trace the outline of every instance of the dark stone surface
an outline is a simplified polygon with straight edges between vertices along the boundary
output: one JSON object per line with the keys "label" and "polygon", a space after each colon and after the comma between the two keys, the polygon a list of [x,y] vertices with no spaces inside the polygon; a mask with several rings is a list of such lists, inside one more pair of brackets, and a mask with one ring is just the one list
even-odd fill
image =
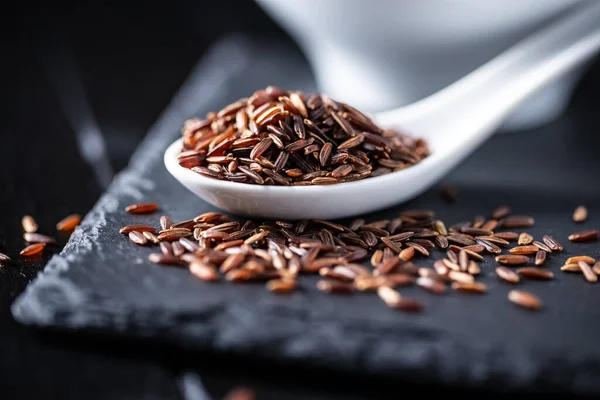
{"label": "dark stone surface", "polygon": [[[122,207],[139,200],[159,202],[163,212],[178,220],[191,217],[212,208],[192,195],[169,176],[162,164],[162,151],[177,137],[182,119],[216,109],[262,85],[273,84],[311,90],[311,81],[302,64],[280,50],[268,52],[263,45],[233,39],[221,45],[211,56],[228,70],[205,70],[190,81],[136,152],[128,168],[120,174],[87,217],[63,251],[51,261],[13,306],[14,317],[25,324],[71,331],[110,334],[130,338],[144,338],[190,350],[209,350],[218,354],[250,356],[263,361],[281,362],[291,366],[313,366],[331,370],[478,388],[509,390],[554,390],[597,394],[600,390],[600,354],[595,341],[600,332],[599,287],[585,283],[580,276],[557,273],[563,259],[574,254],[600,255],[596,244],[569,244],[565,237],[574,230],[598,227],[600,191],[595,181],[600,162],[592,150],[600,143],[594,124],[597,116],[591,105],[598,101],[598,81],[586,80],[588,99],[552,124],[530,132],[496,136],[443,180],[459,190],[459,201],[449,206],[440,199],[437,188],[402,206],[365,217],[373,219],[396,215],[404,207],[432,208],[449,223],[486,213],[499,204],[509,204],[517,214],[534,214],[537,226],[530,230],[536,237],[550,232],[567,247],[564,253],[551,256],[547,266],[558,274],[552,283],[530,282],[519,285],[543,297],[547,308],[537,315],[520,309],[505,300],[509,287],[493,278],[493,261],[484,262],[482,281],[488,284],[491,292],[479,298],[454,292],[438,298],[412,287],[405,292],[426,302],[428,311],[419,317],[387,310],[373,294],[341,297],[323,295],[314,289],[314,280],[304,279],[301,291],[285,298],[272,296],[261,286],[210,285],[190,278],[188,271],[152,265],[146,261],[151,250],[132,246],[117,230],[127,223],[157,222],[158,216],[128,216]],[[592,217],[584,226],[576,225],[569,219],[574,206],[586,203]],[[296,69],[275,68],[284,64]],[[418,262],[429,266],[431,259]]]}

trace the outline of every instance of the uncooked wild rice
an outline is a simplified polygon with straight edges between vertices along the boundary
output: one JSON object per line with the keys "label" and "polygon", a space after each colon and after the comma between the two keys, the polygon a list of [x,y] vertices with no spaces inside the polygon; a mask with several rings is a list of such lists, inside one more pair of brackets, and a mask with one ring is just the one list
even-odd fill
{"label": "uncooked wild rice", "polygon": [[568,236],[568,240],[572,241],[573,242],[585,242],[594,241],[598,239],[599,232],[596,230],[588,230],[584,231],[578,232],[572,234]]}
{"label": "uncooked wild rice", "polygon": [[[233,283],[263,282],[268,290],[275,294],[292,293],[300,288],[300,275],[321,275],[316,287],[321,292],[333,295],[350,295],[358,293],[376,293],[390,308],[408,311],[422,311],[426,303],[400,293],[405,286],[417,285],[429,292],[440,295],[446,293],[447,286],[459,292],[485,294],[489,287],[478,280],[484,259],[495,259],[496,275],[505,282],[515,284],[533,279],[544,280],[554,279],[554,273],[542,266],[548,257],[563,250],[563,245],[547,234],[537,241],[530,233],[509,231],[504,229],[529,228],[535,223],[532,217],[511,215],[511,209],[505,206],[492,211],[490,220],[481,215],[468,222],[461,222],[448,227],[429,210],[404,210],[396,218],[369,222],[359,218],[346,225],[324,220],[280,221],[233,221],[218,212],[208,212],[187,220],[175,222],[166,216],[159,217],[158,226],[135,224],[123,227],[119,230],[137,245],[150,247],[158,244],[161,250],[148,255],[151,262],[168,266],[187,267],[192,275],[203,281],[212,282],[224,279]],[[600,265],[593,257],[581,255],[570,257],[560,271],[582,274],[587,282],[596,283]],[[527,292],[513,290],[508,299],[530,309],[541,309],[541,300]],[[436,249],[446,256],[434,262],[432,267],[422,267],[422,262]],[[596,230],[577,233],[579,241],[594,240]],[[331,156],[326,149],[322,159],[326,165]],[[361,264],[370,260],[369,268]],[[256,173],[249,164],[247,170]]]}
{"label": "uncooked wild rice", "polygon": [[30,233],[26,232],[23,236],[24,240],[30,243],[38,243],[55,244],[57,240],[49,236],[38,233]]}
{"label": "uncooked wild rice", "polygon": [[210,112],[203,119],[197,118],[186,120],[182,129],[183,143],[178,159],[180,165],[206,177],[240,183],[286,186],[295,185],[326,185],[352,181],[378,176],[409,167],[426,158],[430,153],[426,142],[398,131],[379,127],[369,117],[347,104],[336,101],[323,94],[306,94],[300,91],[290,91],[271,86],[230,104],[217,112]]}
{"label": "uncooked wild rice", "polygon": [[587,207],[583,206],[578,206],[575,210],[573,214],[573,221],[578,223],[583,222],[587,219],[588,215]]}
{"label": "uncooked wild rice", "polygon": [[33,233],[37,232],[38,228],[38,224],[37,223],[33,217],[28,215],[25,215],[22,219],[22,226],[25,232],[28,233]]}
{"label": "uncooked wild rice", "polygon": [[[41,256],[45,249],[48,245],[52,246],[58,243],[56,239],[50,236],[38,232],[39,227],[34,218],[29,215],[24,215],[21,220],[21,225],[24,231],[23,238],[27,245],[18,253],[25,258]],[[81,216],[78,214],[71,214],[64,218],[56,224],[56,229],[64,233],[71,233],[81,221]],[[10,263],[12,260],[9,256],[3,253],[0,253],[0,267],[4,264]]]}
{"label": "uncooked wild rice", "polygon": [[56,228],[58,231],[69,231],[73,230],[80,224],[81,220],[81,216],[77,214],[71,214],[64,218],[60,221],[57,223]]}
{"label": "uncooked wild rice", "polygon": [[20,254],[23,256],[31,256],[36,255],[42,252],[46,245],[46,243],[35,243],[25,247],[25,248],[21,250]]}
{"label": "uncooked wild rice", "polygon": [[508,299],[512,302],[524,308],[537,311],[541,309],[543,305],[542,301],[538,297],[531,293],[525,291],[519,290],[511,290],[508,294]]}

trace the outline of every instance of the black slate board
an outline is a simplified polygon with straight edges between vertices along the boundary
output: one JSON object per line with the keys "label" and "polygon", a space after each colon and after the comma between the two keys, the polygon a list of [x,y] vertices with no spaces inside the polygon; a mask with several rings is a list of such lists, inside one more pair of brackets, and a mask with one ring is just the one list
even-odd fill
{"label": "black slate board", "polygon": [[[436,297],[414,287],[403,292],[426,302],[428,311],[419,316],[387,309],[375,295],[329,296],[316,291],[313,278],[304,279],[301,291],[282,297],[269,294],[262,285],[209,284],[191,278],[187,270],[161,267],[147,262],[150,249],[136,247],[118,233],[118,227],[133,223],[157,223],[158,216],[132,216],[122,210],[127,204],[139,201],[159,202],[163,212],[178,221],[214,209],[191,194],[166,172],[162,160],[163,150],[178,137],[181,123],[187,117],[204,114],[270,83],[310,91],[314,89],[306,64],[295,55],[235,36],[219,44],[199,66],[123,171],[74,233],[68,245],[14,303],[12,310],[16,320],[28,325],[78,331],[98,331],[118,335],[150,338],[188,348],[213,350],[356,372],[367,372],[392,377],[409,377],[414,380],[509,390],[550,388],[586,393],[600,393],[600,350],[596,344],[600,333],[600,285],[586,284],[581,276],[558,273],[558,268],[570,254],[600,255],[597,244],[569,244],[565,236],[577,229],[600,227],[600,193],[596,178],[600,162],[591,149],[598,148],[600,138],[592,127],[598,116],[591,110],[575,108],[550,126],[526,133],[497,135],[443,180],[459,190],[459,199],[454,205],[443,202],[436,188],[408,203],[364,218],[376,219],[394,216],[403,208],[433,208],[446,222],[456,222],[486,213],[499,204],[510,204],[516,213],[535,215],[537,225],[529,231],[537,237],[548,232],[564,243],[566,252],[551,256],[547,267],[558,274],[553,282],[529,282],[518,285],[539,295],[546,303],[542,313],[527,312],[507,302],[506,296],[511,287],[494,279],[494,262],[484,262],[482,279],[491,290],[481,297],[456,293]],[[571,222],[572,209],[580,203],[587,204],[592,218],[582,226]],[[430,266],[432,259],[416,262]]]}

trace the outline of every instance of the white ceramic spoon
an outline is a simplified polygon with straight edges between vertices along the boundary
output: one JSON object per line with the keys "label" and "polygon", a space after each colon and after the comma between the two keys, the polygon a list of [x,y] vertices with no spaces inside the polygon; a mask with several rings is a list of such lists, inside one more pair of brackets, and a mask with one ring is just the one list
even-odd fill
{"label": "white ceramic spoon", "polygon": [[266,186],[230,182],[205,177],[178,165],[177,155],[181,147],[181,138],[166,149],[164,159],[167,170],[187,188],[209,203],[231,213],[256,217],[290,219],[318,218],[327,219],[346,217],[379,210],[415,197],[437,182],[493,134],[495,130],[509,113],[530,95],[555,78],[590,59],[600,47],[600,1],[591,1],[553,24],[521,42],[454,84],[423,100],[406,107],[374,115],[375,122],[382,126],[396,128],[427,140],[432,154],[419,163],[406,169],[377,177],[339,184],[320,186]]}

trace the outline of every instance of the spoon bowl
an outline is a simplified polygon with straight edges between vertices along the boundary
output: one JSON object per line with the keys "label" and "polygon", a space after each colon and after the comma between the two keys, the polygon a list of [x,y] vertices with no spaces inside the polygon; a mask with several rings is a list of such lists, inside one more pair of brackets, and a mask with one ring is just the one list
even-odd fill
{"label": "spoon bowl", "polygon": [[307,218],[328,219],[340,218],[379,210],[407,200],[422,193],[438,180],[448,171],[443,168],[444,159],[439,157],[433,148],[431,155],[420,162],[402,171],[356,181],[330,185],[300,186],[267,186],[226,181],[203,176],[179,165],[177,157],[181,149],[182,139],[178,139],[165,151],[164,160],[166,168],[180,183],[205,201],[219,208],[235,214],[256,217],[279,219],[303,219]]}
{"label": "spoon bowl", "polygon": [[182,145],[180,138],[165,151],[164,160],[167,170],[188,189],[209,203],[231,213],[255,217],[286,219],[303,219],[307,218],[334,219],[372,212],[406,201],[420,194],[437,182],[492,135],[509,113],[534,93],[556,78],[589,60],[600,47],[600,2],[590,2],[521,42],[465,77],[430,97],[408,106],[371,116],[375,123],[383,127],[396,129],[426,140],[430,149],[429,156],[408,168],[376,177],[330,185],[300,186],[267,186],[226,181],[205,177],[179,165],[177,157]]}

